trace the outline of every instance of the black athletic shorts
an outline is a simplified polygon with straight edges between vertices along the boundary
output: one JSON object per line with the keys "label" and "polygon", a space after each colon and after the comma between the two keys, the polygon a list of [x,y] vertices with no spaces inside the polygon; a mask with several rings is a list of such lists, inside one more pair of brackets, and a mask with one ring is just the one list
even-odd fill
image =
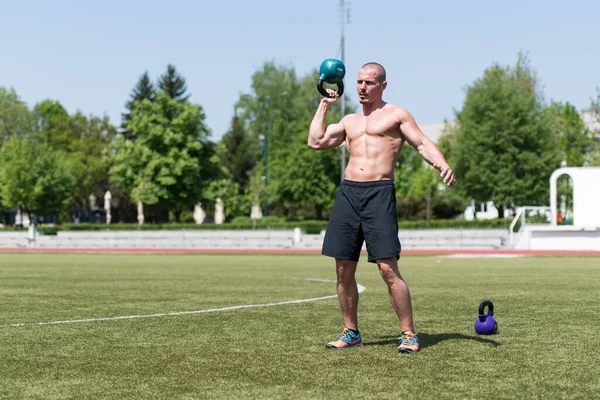
{"label": "black athletic shorts", "polygon": [[322,247],[322,254],[339,259],[358,261],[363,244],[365,241],[368,254],[368,261],[373,263],[377,260],[394,257],[399,258],[401,247],[398,235],[398,227],[396,209],[396,200],[394,182],[390,180],[363,182],[344,180],[338,189]]}

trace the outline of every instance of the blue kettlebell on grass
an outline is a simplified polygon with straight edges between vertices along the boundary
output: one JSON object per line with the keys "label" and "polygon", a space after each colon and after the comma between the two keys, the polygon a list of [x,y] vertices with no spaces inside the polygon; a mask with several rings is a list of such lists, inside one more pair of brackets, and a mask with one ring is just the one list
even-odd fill
{"label": "blue kettlebell on grass", "polygon": [[[474,327],[477,334],[484,335],[490,335],[498,333],[498,325],[496,320],[493,316],[494,312],[493,303],[489,300],[484,300],[479,306],[479,313],[478,317],[475,322]],[[488,313],[484,315],[484,309],[488,306]]]}
{"label": "blue kettlebell on grass", "polygon": [[319,73],[320,75],[317,84],[318,91],[325,97],[331,97],[323,86],[324,83],[337,85],[337,92],[340,97],[344,93],[344,87],[343,80],[346,71],[344,63],[340,60],[331,58],[323,61],[320,66]]}

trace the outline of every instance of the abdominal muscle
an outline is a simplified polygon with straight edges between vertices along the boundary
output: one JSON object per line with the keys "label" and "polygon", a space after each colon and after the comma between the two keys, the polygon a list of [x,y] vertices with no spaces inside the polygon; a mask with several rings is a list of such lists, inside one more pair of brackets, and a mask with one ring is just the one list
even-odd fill
{"label": "abdominal muscle", "polygon": [[403,144],[403,140],[398,137],[394,137],[386,135],[370,135],[365,132],[353,138],[348,135],[346,143],[350,155],[344,176],[347,180],[364,182],[369,181],[390,180],[394,180],[394,168],[396,164],[398,154]]}

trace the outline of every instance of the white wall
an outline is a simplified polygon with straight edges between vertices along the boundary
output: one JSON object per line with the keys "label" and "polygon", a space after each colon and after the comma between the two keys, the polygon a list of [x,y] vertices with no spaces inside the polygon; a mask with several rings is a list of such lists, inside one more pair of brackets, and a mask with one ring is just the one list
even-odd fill
{"label": "white wall", "polygon": [[583,230],[579,228],[571,226],[526,225],[515,246],[515,249],[522,250],[573,250],[577,251],[590,250],[600,251],[600,230]]}

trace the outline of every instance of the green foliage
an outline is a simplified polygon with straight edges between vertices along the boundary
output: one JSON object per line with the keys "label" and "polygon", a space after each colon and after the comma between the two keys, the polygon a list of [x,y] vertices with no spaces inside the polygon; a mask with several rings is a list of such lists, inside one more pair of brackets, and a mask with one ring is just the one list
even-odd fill
{"label": "green foliage", "polygon": [[177,101],[161,90],[157,94],[155,102],[144,100],[134,108],[127,129],[136,137],[135,141],[127,140],[122,136],[118,136],[108,154],[111,166],[110,171],[110,182],[130,192],[133,199],[148,205],[158,205],[171,210],[178,216],[183,209],[191,209],[202,197],[202,192],[208,185],[209,177],[213,172],[212,157],[215,148],[208,141],[209,130],[204,123],[205,115],[201,106],[192,104],[187,101]]}
{"label": "green foliage", "polygon": [[[586,166],[600,166],[600,131],[591,132],[594,139],[592,143],[592,147],[590,151],[587,155]],[[595,113],[596,118],[596,122],[600,123],[600,87],[598,93],[596,100],[592,102],[591,108]]]}
{"label": "green foliage", "polygon": [[[461,181],[456,186],[449,188],[442,185],[438,185],[442,189],[438,192],[440,199],[439,208],[433,207],[435,217],[443,219],[448,218],[462,214],[471,201],[464,191],[460,191]],[[437,144],[450,165],[454,167],[453,149],[456,142],[457,135],[459,131],[459,125],[456,123],[450,123],[444,120],[444,128]]]}
{"label": "green foliage", "polygon": [[444,122],[444,126],[442,130],[442,134],[438,140],[437,145],[440,150],[444,155],[447,161],[452,160],[453,156],[452,150],[455,144],[456,140],[459,130],[459,125],[456,123],[451,123],[446,120]]}
{"label": "green foliage", "polygon": [[579,167],[584,165],[586,154],[592,149],[593,140],[580,115],[574,105],[568,103],[552,102],[545,110],[546,115],[550,122],[550,127],[558,139],[558,143],[562,152],[562,158],[566,167]]}
{"label": "green foliage", "polygon": [[17,94],[14,89],[8,90],[4,87],[0,87],[0,147],[3,142],[12,137],[25,137],[34,129],[34,118],[27,106],[20,98]]}
{"label": "green foliage", "polygon": [[[320,98],[315,86],[318,75],[316,69],[299,78],[293,66],[265,62],[252,76],[251,90],[241,95],[235,106],[230,128],[218,144],[210,142],[202,106],[190,104],[185,79],[171,63],[155,85],[146,71],[141,75],[126,103],[122,134],[118,135],[107,118],[87,117],[78,112],[71,116],[57,100],[43,100],[30,110],[14,91],[0,87],[0,145],[11,138],[26,138],[36,148],[43,145],[55,153],[57,176],[71,174],[75,183],[68,197],[73,208],[86,207],[90,193],[100,198],[108,187],[113,194],[113,217],[129,221],[135,219],[135,201],[143,201],[149,214],[163,217],[146,221],[168,221],[171,214],[175,220],[190,219],[193,206],[199,201],[210,211],[217,196],[224,200],[227,220],[249,216],[251,204],[268,205],[269,211],[280,217],[306,217],[324,219],[328,217],[340,179],[340,149],[313,151],[306,146],[307,133]],[[480,201],[493,200],[497,207],[547,203],[548,176],[563,159],[567,166],[600,165],[600,145],[587,131],[575,107],[567,102],[554,102],[544,108],[538,81],[526,58],[521,56],[514,66],[504,67],[494,64],[468,88],[463,108],[457,114],[457,124],[447,124],[438,145],[457,174],[458,184],[454,189],[439,184],[439,177],[409,145],[399,154],[395,177],[399,219],[445,220],[460,214],[470,199]],[[32,158],[12,159],[5,169],[34,171]],[[341,111],[339,102],[330,109],[327,123],[340,121]],[[569,196],[571,188],[566,176],[559,181],[559,193]],[[0,190],[0,204],[13,203],[20,186],[12,185],[13,197],[3,200],[5,190]],[[25,176],[17,177],[30,183],[37,175]],[[347,99],[347,112],[354,112],[355,106]],[[52,204],[51,209],[64,209],[63,205]],[[600,112],[599,101],[591,105]],[[18,150],[6,149],[7,154]]]}
{"label": "green foliage", "polygon": [[107,225],[101,224],[82,223],[76,224],[70,223],[61,225],[56,229],[59,231],[84,231],[113,230],[117,231],[138,230],[146,230],[150,231],[163,230],[236,230],[269,229],[291,229],[299,227],[306,231],[311,229],[311,233],[318,233],[327,227],[327,221],[317,220],[289,221],[284,218],[270,216],[264,218],[253,220],[248,217],[236,217],[232,221],[223,224],[205,223],[201,224],[187,223],[146,224],[140,225],[136,223],[119,223]]}
{"label": "green foliage", "polygon": [[241,195],[247,188],[250,178],[249,174],[259,162],[260,152],[258,148],[258,140],[247,132],[242,122],[236,114],[232,119],[230,130],[224,134],[217,149],[218,160],[221,167],[228,171],[233,181],[238,185],[238,189]]}
{"label": "green foliage", "polygon": [[600,145],[596,145],[593,149],[588,155],[588,160],[586,164],[588,166],[600,166]]}
{"label": "green foliage", "polygon": [[71,142],[73,139],[73,135],[70,116],[63,106],[57,101],[47,99],[35,105],[33,112],[33,116],[36,121],[36,132],[30,136],[33,139],[57,149],[67,151]]}
{"label": "green foliage", "polygon": [[169,97],[178,101],[183,102],[189,99],[190,95],[186,95],[187,87],[186,81],[184,77],[177,71],[175,66],[170,63],[167,67],[167,71],[159,78],[158,85],[159,89],[166,93]]}
{"label": "green foliage", "polygon": [[[266,178],[266,191],[261,192],[260,202],[267,196],[270,210],[281,209],[285,216],[293,217],[301,207],[314,208],[314,216],[322,219],[332,206],[336,188],[340,181],[340,149],[323,152],[315,152],[306,145],[309,126],[316,110],[320,98],[315,86],[318,72],[314,71],[300,79],[293,68],[281,66],[268,62],[252,76],[252,94],[242,94],[236,106],[237,113],[241,122],[256,142],[261,140],[267,144],[266,153],[258,156],[255,162],[253,185],[260,188],[256,169],[268,159],[261,175]],[[328,114],[328,122],[337,122],[341,117],[339,104],[336,104]],[[256,199],[256,193],[248,190],[250,196]],[[347,109],[353,110],[350,104]]]}
{"label": "green foliage", "polygon": [[134,108],[136,104],[144,100],[153,101],[156,95],[156,91],[149,75],[146,70],[139,79],[134,88],[130,96],[130,98],[126,103],[126,108],[128,112],[122,115],[123,122],[122,127],[126,129],[126,126],[129,121],[131,117],[131,112]]}
{"label": "green foliage", "polygon": [[[317,234],[326,229],[328,221],[324,220],[306,219],[292,220],[282,217],[270,216],[254,220],[246,216],[238,216],[223,224],[206,223],[200,224],[188,222],[184,223],[146,224],[140,225],[136,223],[111,223],[110,225],[89,223],[64,223],[54,227],[45,227],[45,234],[55,234],[59,231],[96,231],[100,230],[123,231],[146,230],[150,231],[165,230],[243,230],[266,229],[288,229],[301,228],[305,234]],[[512,221],[499,219],[487,220],[475,220],[469,221],[462,219],[433,219],[428,221],[424,219],[412,220],[400,220],[398,221],[399,229],[467,229],[482,228],[507,229]],[[9,230],[14,228],[4,228]]]}
{"label": "green foliage", "polygon": [[80,206],[84,206],[89,195],[94,193],[102,197],[108,185],[108,163],[104,155],[106,150],[116,134],[116,128],[111,124],[106,116],[102,118],[91,116],[87,117],[78,112],[71,117],[73,138],[68,146],[69,160],[73,173],[76,179],[76,188],[74,194]]}
{"label": "green foliage", "polygon": [[72,172],[75,178],[74,200],[77,207],[86,207],[88,196],[93,193],[102,194],[107,183],[108,167],[104,159],[103,154],[108,144],[116,134],[116,129],[110,123],[107,116],[100,118],[91,116],[86,118],[80,111],[71,116],[58,101],[45,100],[35,105],[34,112],[37,129],[30,136],[31,140],[45,144],[54,150],[66,154]]}
{"label": "green foliage", "polygon": [[[394,173],[397,201],[397,212],[399,220],[419,220],[446,219],[461,215],[469,202],[454,188],[447,188],[440,183],[439,172],[433,168],[421,158],[418,152],[409,146],[404,146],[398,156],[398,161]],[[449,153],[450,141],[455,137],[450,131],[451,127],[448,123],[446,127],[446,132],[442,137],[442,144],[440,148],[445,155]],[[444,139],[448,144],[444,146]]]}
{"label": "green foliage", "polygon": [[425,169],[424,160],[420,157],[419,153],[409,146],[407,145],[403,147],[398,156],[397,166],[394,171],[394,179],[397,198],[406,198],[415,196],[412,178],[417,171]]}
{"label": "green foliage", "polygon": [[248,197],[240,193],[239,185],[231,179],[224,178],[210,181],[203,197],[208,200],[207,205],[212,208],[219,197],[222,200],[224,205],[225,218],[230,219],[234,216],[239,215],[249,215],[251,205]]}
{"label": "green foliage", "polygon": [[12,138],[5,143],[0,150],[0,191],[4,206],[14,209],[19,208],[28,213],[41,214],[56,214],[63,215],[68,212],[72,199],[75,181],[65,154],[54,150],[49,145],[36,143],[22,138]]}
{"label": "green foliage", "polygon": [[397,216],[400,221],[427,220],[431,221],[437,219],[443,220],[448,219],[452,219],[462,214],[466,207],[464,201],[442,193],[435,196],[425,196],[417,197],[397,198]]}
{"label": "green foliage", "polygon": [[306,144],[306,138],[299,135],[287,147],[287,156],[283,158],[277,158],[271,162],[274,179],[271,184],[274,193],[272,197],[275,202],[279,203],[288,211],[287,216],[294,217],[300,207],[314,206],[316,217],[320,219],[323,218],[323,212],[332,208],[336,190],[338,186],[335,182],[339,180],[339,166],[337,159],[332,152],[319,152],[310,150]]}
{"label": "green foliage", "polygon": [[495,65],[485,70],[483,77],[477,80],[468,88],[463,108],[457,115],[458,129],[452,149],[452,160],[460,189],[467,196],[477,201],[492,200],[498,207],[524,205],[546,204],[548,196],[548,180],[550,175],[560,164],[560,156],[558,143],[543,113],[537,79],[526,58],[520,56],[516,65],[512,68]]}

